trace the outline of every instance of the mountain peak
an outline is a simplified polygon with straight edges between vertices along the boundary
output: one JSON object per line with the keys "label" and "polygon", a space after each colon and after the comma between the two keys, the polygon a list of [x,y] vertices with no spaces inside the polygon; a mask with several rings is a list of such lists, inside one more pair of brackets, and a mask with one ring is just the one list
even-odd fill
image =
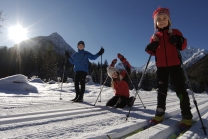
{"label": "mountain peak", "polygon": [[71,54],[76,52],[75,51],[68,43],[67,45],[66,41],[56,32],[53,33],[45,38],[47,39],[47,40],[51,42],[55,45],[55,48],[58,52],[59,53],[63,54],[65,51],[69,51]]}
{"label": "mountain peak", "polygon": [[54,46],[55,51],[60,54],[64,54],[65,51],[67,51],[72,54],[76,52],[75,51],[61,36],[56,32],[53,33],[48,36],[39,36],[32,38],[31,38],[20,43],[18,45],[19,48],[24,48],[28,49],[30,48],[37,49],[35,48],[33,47],[41,47],[45,44],[50,43]]}
{"label": "mountain peak", "polygon": [[53,33],[48,36],[58,36],[62,37],[56,32]]}

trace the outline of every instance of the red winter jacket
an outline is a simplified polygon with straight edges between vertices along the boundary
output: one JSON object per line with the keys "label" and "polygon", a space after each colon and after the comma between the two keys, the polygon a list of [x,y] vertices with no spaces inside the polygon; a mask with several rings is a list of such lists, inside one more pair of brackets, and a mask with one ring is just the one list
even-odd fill
{"label": "red winter jacket", "polygon": [[114,82],[114,92],[116,96],[124,96],[129,98],[129,87],[126,81],[121,80],[120,82]]}
{"label": "red winter jacket", "polygon": [[[177,65],[180,65],[180,58],[179,60],[177,51],[176,46],[170,43],[169,41],[170,35],[168,33],[168,28],[164,28],[166,29],[161,29],[155,34],[159,40],[159,46],[155,51],[155,53],[152,53],[152,55],[155,55],[156,65],[158,67],[165,67]],[[182,36],[182,34],[179,30],[175,29],[172,29],[172,35],[178,35]],[[184,50],[186,48],[187,44],[187,41],[184,37],[184,42],[181,47],[181,50]],[[146,50],[147,53],[151,54],[151,53],[151,51]],[[151,37],[151,42],[154,41]]]}

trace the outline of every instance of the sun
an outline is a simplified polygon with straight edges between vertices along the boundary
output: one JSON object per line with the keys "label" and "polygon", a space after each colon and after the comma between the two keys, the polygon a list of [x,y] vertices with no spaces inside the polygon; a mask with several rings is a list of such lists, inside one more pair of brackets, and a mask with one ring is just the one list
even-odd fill
{"label": "sun", "polygon": [[13,26],[9,28],[9,38],[15,41],[15,43],[18,43],[22,41],[27,39],[27,29],[22,27],[22,26],[18,24],[15,26]]}

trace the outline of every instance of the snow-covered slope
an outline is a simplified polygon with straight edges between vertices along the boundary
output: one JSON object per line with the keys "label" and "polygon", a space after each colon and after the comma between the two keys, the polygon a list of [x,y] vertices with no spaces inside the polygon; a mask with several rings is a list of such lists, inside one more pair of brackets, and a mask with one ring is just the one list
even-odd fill
{"label": "snow-covered slope", "polygon": [[195,63],[200,59],[206,55],[208,54],[208,50],[202,49],[191,47],[187,47],[186,50],[182,51],[181,50],[181,54],[183,59],[184,64],[186,67],[187,68],[194,64]]}
{"label": "snow-covered slope", "polygon": [[[0,82],[7,82],[4,86],[4,91],[0,83],[0,139],[14,138],[19,139],[25,138],[36,139],[99,139],[120,138],[124,137],[130,133],[147,124],[149,119],[154,116],[157,102],[157,91],[140,91],[139,95],[144,105],[142,105],[141,100],[137,98],[128,118],[126,122],[126,116],[129,111],[129,107],[121,109],[111,108],[105,106],[106,102],[114,95],[113,89],[109,87],[104,86],[101,94],[101,98],[96,102],[98,96],[100,92],[100,86],[93,84],[86,85],[86,89],[83,103],[71,103],[70,100],[75,96],[74,91],[74,83],[64,83],[61,90],[61,84],[53,84],[28,82],[25,76],[17,75],[14,77],[8,77],[0,80]],[[166,119],[160,124],[128,137],[130,139],[166,139],[173,133],[176,131],[181,117],[180,113],[179,100],[174,92],[168,92],[166,111]],[[189,93],[190,101],[192,109],[193,119],[198,120],[192,128],[191,128],[180,138],[197,139],[208,139],[208,137],[204,135],[200,121],[198,119],[198,116],[192,97],[190,90]],[[208,109],[207,111],[208,103],[208,96],[206,92],[202,94],[195,94],[195,98],[205,127],[208,127]],[[18,84],[21,89],[22,94],[17,93],[14,87],[13,92],[7,89],[15,84],[12,80],[16,81],[16,79],[21,79],[21,83]],[[38,92],[26,89],[27,85],[37,88]],[[135,91],[130,91],[131,95],[135,95]]]}

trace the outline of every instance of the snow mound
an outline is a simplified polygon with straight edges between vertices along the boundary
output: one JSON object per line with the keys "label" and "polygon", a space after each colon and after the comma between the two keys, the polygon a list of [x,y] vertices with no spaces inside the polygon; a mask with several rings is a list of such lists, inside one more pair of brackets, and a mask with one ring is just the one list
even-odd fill
{"label": "snow mound", "polygon": [[57,83],[53,80],[51,80],[47,83],[50,84],[54,84]]}
{"label": "snow mound", "polygon": [[29,80],[30,82],[39,83],[44,83],[40,78],[37,78]]}
{"label": "snow mound", "polygon": [[94,85],[95,83],[93,81],[91,76],[89,75],[87,75],[86,78],[86,84],[89,85]]}
{"label": "snow mound", "polygon": [[21,74],[15,74],[17,75],[10,76],[3,78],[0,79],[0,84],[3,83],[3,84],[6,83],[28,83],[27,77]]}
{"label": "snow mound", "polygon": [[23,94],[25,95],[31,93],[38,93],[38,92],[37,88],[30,84],[29,83],[27,77],[21,74],[16,74],[18,75],[9,76],[5,78],[1,78],[0,81],[0,92],[4,92],[9,94],[13,94],[14,92],[18,92],[18,94]]}

